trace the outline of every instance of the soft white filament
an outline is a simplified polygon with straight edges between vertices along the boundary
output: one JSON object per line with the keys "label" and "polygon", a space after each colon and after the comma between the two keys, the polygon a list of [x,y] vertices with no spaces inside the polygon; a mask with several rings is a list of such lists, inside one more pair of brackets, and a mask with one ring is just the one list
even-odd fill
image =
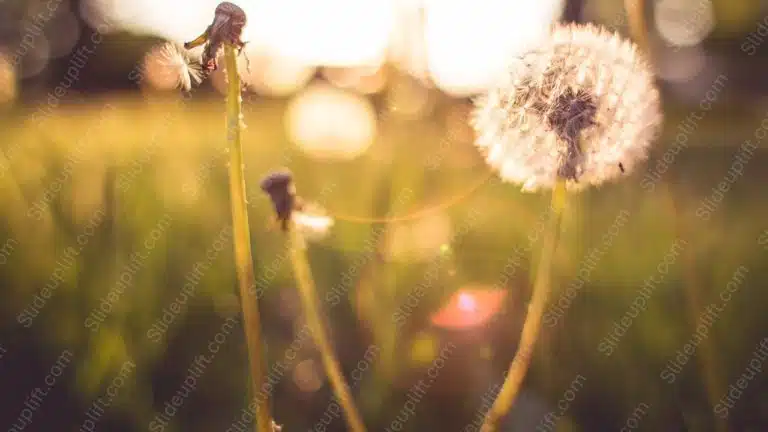
{"label": "soft white filament", "polygon": [[550,36],[536,49],[510,61],[507,71],[487,93],[477,99],[472,121],[477,134],[476,142],[491,167],[497,170],[504,180],[519,184],[527,191],[553,187],[558,178],[558,171],[567,149],[566,144],[550,126],[546,118],[558,96],[568,89],[587,91],[596,101],[595,125],[584,129],[580,135],[580,145],[583,155],[579,168],[578,182],[567,180],[567,187],[572,190],[603,183],[622,174],[621,165],[627,173],[647,156],[647,149],[659,133],[661,122],[659,97],[651,69],[641,56],[634,44],[604,29],[591,25],[569,25],[555,28]]}

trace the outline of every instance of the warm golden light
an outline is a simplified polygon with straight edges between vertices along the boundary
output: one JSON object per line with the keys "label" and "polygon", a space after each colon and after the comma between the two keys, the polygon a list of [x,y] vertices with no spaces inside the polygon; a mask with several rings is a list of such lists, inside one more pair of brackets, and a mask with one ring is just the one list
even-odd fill
{"label": "warm golden light", "polygon": [[450,240],[452,229],[450,218],[442,213],[435,213],[408,223],[398,224],[389,232],[387,253],[392,260],[427,260],[433,258],[439,254],[443,245]]}
{"label": "warm golden light", "polygon": [[387,93],[387,110],[392,114],[400,117],[409,118],[418,118],[429,114],[435,102],[430,96],[430,90],[419,84],[417,80],[412,78],[404,77],[399,79],[390,86]]}
{"label": "warm golden light", "polygon": [[291,141],[309,155],[322,159],[336,159],[346,160],[355,158],[367,150],[372,143],[376,132],[376,117],[371,103],[363,97],[334,88],[328,85],[315,85],[297,96],[291,103],[286,113],[286,124]]}
{"label": "warm golden light", "polygon": [[[482,90],[505,66],[505,59],[524,49],[546,32],[562,11],[563,0],[541,0],[534,2],[511,2],[503,0],[487,0],[476,2],[464,0],[312,0],[235,0],[249,18],[243,33],[249,52],[268,52],[269,67],[253,68],[251,77],[256,91],[271,95],[286,95],[294,92],[303,85],[311,67],[376,69],[388,60],[427,85],[430,77],[441,89],[457,96],[471,95]],[[210,22],[210,12],[218,0],[186,0],[182,3],[141,0],[83,0],[80,11],[91,26],[117,25],[129,31],[156,35],[181,43],[194,37]],[[383,84],[380,73],[364,75],[333,70],[327,78],[335,84],[366,94],[378,92]]]}
{"label": "warm golden light", "polygon": [[245,11],[249,14],[249,24],[244,37],[255,41],[279,52],[286,57],[309,64],[321,66],[349,66],[378,65],[384,60],[393,26],[393,8],[389,0],[326,0],[321,2],[314,0],[284,0],[277,2],[270,0],[259,0],[249,4],[243,1]]}
{"label": "warm golden light", "polygon": [[322,74],[328,81],[339,88],[352,90],[362,94],[372,94],[377,93],[384,89],[387,79],[385,68],[381,67],[357,67],[355,68],[324,68]]}
{"label": "warm golden light", "polygon": [[12,103],[16,98],[18,89],[17,88],[17,81],[15,69],[12,64],[10,59],[2,53],[0,53],[0,106]]}
{"label": "warm golden light", "polygon": [[[102,34],[106,34],[123,29],[141,33],[146,32],[162,35],[164,29],[172,28],[184,22],[180,19],[174,19],[171,25],[167,23],[168,12],[172,12],[174,17],[179,18],[179,14],[184,12],[168,9],[182,9],[170,2],[151,2],[147,0],[135,0],[131,1],[119,0],[81,0],[80,5],[80,14],[89,26],[97,30]],[[156,24],[163,20],[167,21],[165,27]],[[164,13],[164,15],[158,15],[153,11],[159,8],[158,13]],[[144,21],[149,25],[141,25]]]}
{"label": "warm golden light", "polygon": [[314,75],[316,68],[312,66],[292,58],[286,57],[278,53],[252,49],[248,49],[246,53],[250,64],[248,68],[243,68],[243,80],[250,90],[260,94],[271,96],[287,96],[295,93],[304,87]]}
{"label": "warm golden light", "polygon": [[480,91],[492,83],[494,78],[505,70],[507,60],[524,50],[548,31],[549,27],[559,16],[562,10],[563,0],[516,1],[499,0],[476,2],[453,0],[427,0],[426,5],[426,19],[425,36],[429,69],[437,85],[446,92],[459,96],[470,95]]}

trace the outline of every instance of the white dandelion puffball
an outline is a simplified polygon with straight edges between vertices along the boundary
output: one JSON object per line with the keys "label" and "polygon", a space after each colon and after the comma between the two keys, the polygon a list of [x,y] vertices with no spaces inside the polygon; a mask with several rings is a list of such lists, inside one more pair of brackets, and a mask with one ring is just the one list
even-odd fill
{"label": "white dandelion puffball", "polygon": [[153,48],[147,55],[144,62],[144,67],[151,82],[157,87],[163,89],[180,88],[188,92],[194,86],[199,85],[206,76],[198,60],[193,57],[183,48],[174,43],[169,42]]}
{"label": "white dandelion puffball", "polygon": [[477,135],[476,142],[491,167],[497,170],[504,180],[522,185],[523,191],[534,191],[553,187],[558,179],[564,179],[569,190],[578,190],[589,185],[597,185],[628,172],[647,157],[647,149],[659,134],[662,119],[659,98],[652,71],[633,43],[594,25],[569,25],[558,27],[533,50],[512,61],[506,72],[487,93],[477,99],[471,121]]}

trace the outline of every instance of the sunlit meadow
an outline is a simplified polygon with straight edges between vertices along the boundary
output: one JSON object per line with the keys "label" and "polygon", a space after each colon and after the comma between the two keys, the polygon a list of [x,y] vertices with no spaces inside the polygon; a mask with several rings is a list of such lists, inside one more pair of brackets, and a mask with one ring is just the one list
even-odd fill
{"label": "sunlit meadow", "polygon": [[[4,295],[0,307],[0,425],[10,431],[254,431],[255,400],[269,400],[271,416],[284,432],[349,430],[299,294],[290,238],[277,222],[273,202],[261,187],[265,175],[289,168],[296,193],[311,210],[334,221],[324,234],[308,237],[306,254],[322,319],[346,383],[368,431],[479,431],[518,347],[534,284],[549,208],[549,195],[525,192],[485,159],[472,120],[477,101],[515,59],[545,36],[550,25],[565,20],[597,23],[630,37],[622,2],[479,2],[333,1],[239,2],[249,17],[238,67],[243,80],[241,141],[254,277],[250,288],[260,311],[266,386],[252,387],[233,246],[225,68],[185,83],[163,46],[193,40],[211,21],[217,1],[155,2],[57,1],[0,2],[0,53],[0,280]],[[768,428],[768,339],[764,286],[768,248],[768,203],[764,196],[768,118],[764,78],[767,28],[759,2],[659,2],[648,3],[648,34],[664,120],[661,133],[648,147],[648,157],[611,181],[570,195],[552,262],[551,288],[528,370],[512,409],[498,426],[501,431],[594,431],[613,430],[760,431]]]}

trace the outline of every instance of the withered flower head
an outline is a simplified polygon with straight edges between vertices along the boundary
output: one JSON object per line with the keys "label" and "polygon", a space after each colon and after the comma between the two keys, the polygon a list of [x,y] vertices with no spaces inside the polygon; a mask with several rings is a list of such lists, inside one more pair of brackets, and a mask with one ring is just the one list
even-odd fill
{"label": "withered flower head", "polygon": [[527,191],[553,187],[557,179],[563,179],[570,190],[600,184],[630,170],[647,156],[647,149],[659,132],[661,121],[659,97],[651,69],[641,57],[634,44],[594,25],[569,25],[558,27],[535,49],[512,61],[506,74],[484,95],[477,100],[471,121],[477,133],[476,144],[485,155],[488,163],[499,172],[504,180],[520,184]]}
{"label": "withered flower head", "polygon": [[283,231],[287,231],[292,223],[306,239],[319,239],[327,234],[333,223],[333,219],[326,215],[320,206],[307,203],[297,196],[291,172],[287,170],[279,170],[267,175],[261,182],[260,186],[262,190],[270,196],[277,218]]}
{"label": "withered flower head", "polygon": [[190,49],[205,44],[202,58],[205,69],[209,71],[216,70],[218,66],[217,58],[220,50],[224,43],[229,43],[241,50],[245,44],[242,40],[242,33],[247,21],[245,12],[238,6],[229,2],[222,2],[216,7],[214,18],[212,24],[208,26],[204,33],[194,40],[184,44],[185,48]]}
{"label": "withered flower head", "polygon": [[292,173],[287,170],[280,170],[269,174],[262,180],[260,186],[262,190],[270,196],[278,220],[281,224],[282,230],[287,231],[293,213],[296,208],[297,200]]}

